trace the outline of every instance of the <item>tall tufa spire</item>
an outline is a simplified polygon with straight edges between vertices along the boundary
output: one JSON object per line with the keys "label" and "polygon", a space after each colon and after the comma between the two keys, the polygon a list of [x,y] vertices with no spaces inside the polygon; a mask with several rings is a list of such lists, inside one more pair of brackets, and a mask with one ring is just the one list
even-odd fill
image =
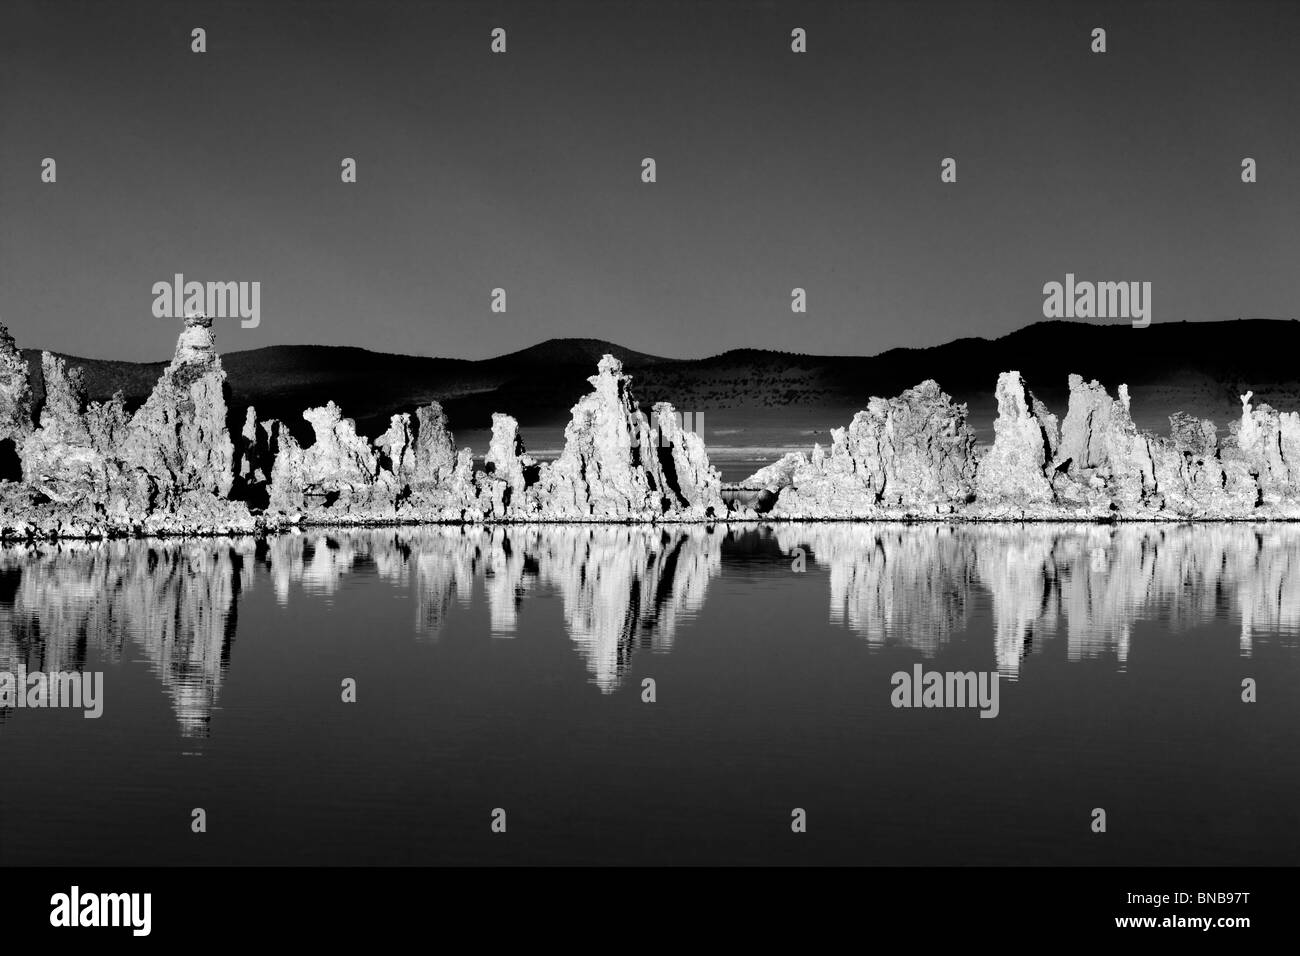
{"label": "tall tufa spire", "polygon": [[206,364],[218,361],[215,345],[215,336],[212,330],[212,318],[202,313],[192,313],[186,315],[184,327],[178,339],[172,365],[201,363]]}

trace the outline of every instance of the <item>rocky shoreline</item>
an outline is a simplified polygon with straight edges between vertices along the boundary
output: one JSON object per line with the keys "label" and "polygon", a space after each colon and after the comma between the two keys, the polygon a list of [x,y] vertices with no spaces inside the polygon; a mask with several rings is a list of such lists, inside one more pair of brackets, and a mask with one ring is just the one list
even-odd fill
{"label": "rocky shoreline", "polygon": [[39,408],[25,359],[0,325],[0,537],[7,540],[163,535],[267,534],[303,526],[355,526],[436,523],[707,523],[729,521],[1300,521],[1300,415],[1242,399],[1242,414],[1223,433],[1210,421],[1175,413],[1168,437],[1137,430],[1125,385],[1114,398],[1099,384],[1071,375],[1068,407],[1062,420],[1044,408],[1015,371],[1002,373],[996,384],[998,411],[991,448],[979,450],[964,407],[928,380],[894,398],[872,398],[845,428],[833,429],[831,447],[786,455],[735,486],[724,485],[699,436],[682,428],[671,404],[658,403],[649,417],[639,408],[620,362],[607,354],[589,380],[593,389],[573,407],[563,450],[555,461],[539,462],[527,453],[515,418],[494,413],[489,448],[479,464],[470,448],[458,449],[438,402],[392,416],[388,429],[372,442],[332,403],[303,411],[315,441],[302,446],[281,421],[234,413],[209,318],[190,317],[180,335],[174,357],[143,405],[129,415],[120,394],[107,402],[85,402],[78,370],[51,353],[42,353]]}

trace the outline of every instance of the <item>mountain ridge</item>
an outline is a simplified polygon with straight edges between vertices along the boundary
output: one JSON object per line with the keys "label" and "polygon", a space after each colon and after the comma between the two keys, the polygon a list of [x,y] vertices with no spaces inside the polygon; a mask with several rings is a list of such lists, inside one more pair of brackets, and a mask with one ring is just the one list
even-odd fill
{"label": "mountain ridge", "polygon": [[[383,431],[390,415],[435,400],[442,402],[455,428],[486,428],[493,410],[513,414],[524,426],[562,422],[587,385],[600,354],[615,354],[633,377],[633,389],[641,402],[671,401],[679,410],[754,409],[776,413],[791,408],[844,410],[864,407],[871,396],[889,397],[930,378],[956,399],[970,404],[973,419],[991,418],[992,387],[1001,371],[1017,369],[1038,397],[1062,413],[1071,372],[1113,387],[1125,382],[1134,396],[1134,414],[1156,424],[1180,409],[1219,418],[1230,415],[1245,390],[1284,409],[1300,408],[1300,374],[1292,357],[1300,352],[1300,322],[1293,319],[1234,319],[1211,322],[1165,322],[1145,329],[1060,320],[1041,321],[996,338],[969,336],[927,348],[897,347],[869,356],[824,355],[741,348],[689,360],[642,353],[597,338],[552,338],[518,350],[479,360],[375,352],[358,346],[280,345],[221,353],[235,412],[254,404],[259,418],[278,417],[299,431],[302,410],[333,400],[368,433]],[[88,400],[104,400],[120,389],[130,408],[144,401],[167,363],[100,360],[56,352],[83,372]],[[38,406],[42,395],[39,349],[24,349]]]}

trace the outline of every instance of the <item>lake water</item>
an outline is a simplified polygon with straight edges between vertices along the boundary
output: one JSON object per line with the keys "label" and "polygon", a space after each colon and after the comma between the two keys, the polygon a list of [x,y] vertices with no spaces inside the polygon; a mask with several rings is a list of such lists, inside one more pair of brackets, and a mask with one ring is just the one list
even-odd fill
{"label": "lake water", "polygon": [[[77,709],[0,710],[0,864],[472,864],[476,863],[1293,864],[1300,862],[1300,527],[811,524],[664,528],[605,526],[319,530],[268,538],[82,543],[0,549],[0,670],[103,672],[103,716],[86,720]],[[892,674],[922,669],[997,673],[1000,700],[995,720],[971,708],[895,708]],[[191,833],[192,809],[206,811],[207,833]],[[807,832],[791,832],[793,809],[806,811]],[[506,833],[492,833],[493,809],[505,809]],[[1106,810],[1106,833],[1092,832],[1093,809]],[[1245,678],[1256,681],[1257,703],[1242,702]],[[356,702],[342,701],[343,680],[356,680]]]}

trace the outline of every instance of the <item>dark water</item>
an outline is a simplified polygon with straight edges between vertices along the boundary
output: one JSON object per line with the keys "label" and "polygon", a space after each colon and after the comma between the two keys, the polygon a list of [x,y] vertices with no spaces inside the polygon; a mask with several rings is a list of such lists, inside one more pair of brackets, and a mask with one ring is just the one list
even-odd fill
{"label": "dark water", "polygon": [[[306,533],[269,539],[84,544],[0,550],[0,669],[104,671],[104,716],[92,721],[73,710],[12,709],[0,715],[0,864],[740,863],[965,864],[1294,864],[1300,861],[1300,527],[1191,527],[790,525],[673,529],[573,526],[501,529],[438,528]],[[983,720],[974,709],[895,709],[890,675],[920,662],[926,669],[998,672],[1000,714]],[[206,810],[208,833],[191,833],[193,807]],[[807,833],[791,833],[792,808],[807,811]],[[492,809],[506,809],[507,833],[490,832]],[[1242,679],[1257,680],[1258,703],[1242,703]],[[357,680],[357,703],[341,702],[342,679]],[[1090,831],[1096,807],[1107,811],[1107,832]],[[642,702],[643,679],[655,679],[656,702]],[[792,570],[794,549],[805,551],[807,572]]]}

